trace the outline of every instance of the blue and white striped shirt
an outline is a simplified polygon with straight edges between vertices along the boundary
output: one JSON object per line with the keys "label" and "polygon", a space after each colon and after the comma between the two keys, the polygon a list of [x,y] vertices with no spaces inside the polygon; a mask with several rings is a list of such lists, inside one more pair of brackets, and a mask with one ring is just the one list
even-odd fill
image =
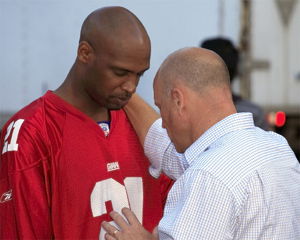
{"label": "blue and white striped shirt", "polygon": [[229,116],[216,124],[209,129],[182,154],[176,152],[167,135],[166,131],[161,128],[161,120],[156,121],[149,130],[145,143],[145,152],[152,162],[151,173],[157,176],[161,169],[168,175],[177,179],[169,194],[166,205],[164,215],[159,225],[159,239],[194,240],[206,239],[210,240],[223,239],[277,239],[283,240],[300,239],[300,165],[285,139],[276,133],[264,131],[254,126],[252,115],[248,113],[238,113]]}

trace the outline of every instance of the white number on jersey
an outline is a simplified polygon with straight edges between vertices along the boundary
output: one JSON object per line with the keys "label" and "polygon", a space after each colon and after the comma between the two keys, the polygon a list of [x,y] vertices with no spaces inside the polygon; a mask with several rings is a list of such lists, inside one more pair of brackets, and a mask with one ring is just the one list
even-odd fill
{"label": "white number on jersey", "polygon": [[[91,202],[91,206],[92,212],[94,217],[100,216],[108,213],[104,202],[111,201],[112,205],[114,211],[121,213],[121,209],[124,207],[130,207],[131,209],[136,215],[140,222],[142,222],[143,212],[143,186],[141,177],[127,177],[124,181],[125,186],[121,184],[112,178],[97,182],[95,185],[90,198]],[[101,229],[99,239],[103,240],[105,232],[104,229]],[[114,222],[109,222],[114,225]]]}
{"label": "white number on jersey", "polygon": [[[4,140],[4,146],[2,152],[2,154],[9,151],[17,151],[18,149],[17,139],[18,137],[19,131],[24,121],[24,119],[19,119],[19,120],[11,122],[8,127],[7,130]],[[11,134],[11,130],[12,131],[12,135],[10,141],[10,143],[8,143],[8,139]],[[12,130],[13,128],[13,132]]]}

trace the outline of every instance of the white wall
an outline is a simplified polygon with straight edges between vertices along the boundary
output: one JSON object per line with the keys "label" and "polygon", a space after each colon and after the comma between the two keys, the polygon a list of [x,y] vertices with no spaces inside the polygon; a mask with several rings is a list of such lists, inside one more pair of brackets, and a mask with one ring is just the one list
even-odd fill
{"label": "white wall", "polygon": [[76,51],[81,23],[90,12],[102,6],[117,5],[126,7],[136,14],[144,24],[152,41],[152,51],[151,68],[141,80],[138,91],[149,103],[153,104],[152,80],[159,65],[168,54],[177,49],[187,46],[197,46],[200,40],[219,34],[219,17],[220,3],[224,4],[223,34],[230,37],[237,43],[239,28],[239,0],[147,0],[130,0],[124,1],[118,0],[76,0],[0,0],[0,46],[1,50],[0,67],[0,77],[1,81],[0,94],[0,111],[15,111],[22,107],[41,95],[48,89],[56,89],[64,79],[75,58]]}
{"label": "white wall", "polygon": [[300,112],[300,76],[296,77],[300,72],[300,30],[299,26],[300,22],[300,1],[296,0],[292,15],[291,16],[289,25],[285,28],[280,15],[275,0],[253,0],[252,25],[252,54],[255,59],[262,59],[270,62],[270,68],[267,70],[254,71],[252,75],[252,100],[266,106],[280,106],[285,107],[289,106],[298,107],[298,112]]}

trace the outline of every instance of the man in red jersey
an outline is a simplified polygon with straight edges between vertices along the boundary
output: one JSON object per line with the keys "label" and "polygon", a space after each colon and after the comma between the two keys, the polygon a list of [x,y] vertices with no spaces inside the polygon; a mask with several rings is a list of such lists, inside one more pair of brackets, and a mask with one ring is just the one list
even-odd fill
{"label": "man in red jersey", "polygon": [[157,180],[148,173],[149,164],[137,137],[122,108],[134,93],[140,77],[149,67],[150,53],[150,40],[141,22],[129,10],[119,7],[108,7],[94,11],[87,17],[82,26],[76,60],[64,82],[55,92],[50,91],[14,115],[4,126],[1,139],[0,180],[0,239],[104,239],[104,232],[101,228],[102,221],[112,221],[108,213],[113,210],[119,211],[124,207],[131,208],[147,230],[152,231],[162,216],[163,202],[171,180],[162,178]]}

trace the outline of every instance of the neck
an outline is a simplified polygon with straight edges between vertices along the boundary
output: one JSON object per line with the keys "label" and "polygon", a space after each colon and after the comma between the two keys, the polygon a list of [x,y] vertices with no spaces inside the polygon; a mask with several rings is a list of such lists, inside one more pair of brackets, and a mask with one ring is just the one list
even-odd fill
{"label": "neck", "polygon": [[[208,98],[200,99],[197,104],[193,104],[191,108],[195,108],[191,112],[191,141],[194,142],[210,128],[216,124],[220,121],[232,114],[236,113],[235,107],[230,97],[226,96],[223,92],[223,95],[218,95],[219,97],[217,99],[212,97]],[[201,114],[199,117],[199,109],[201,109]],[[210,101],[205,101],[205,99],[210,99]],[[219,94],[215,92],[214,94]]]}
{"label": "neck", "polygon": [[77,77],[82,75],[76,70],[75,63],[71,69],[65,80],[59,88],[54,91],[54,93],[67,102],[72,105],[91,118],[95,121],[105,121],[110,120],[109,110],[103,107],[99,106],[99,104],[92,99],[84,89],[82,86],[82,79]]}
{"label": "neck", "polygon": [[217,106],[216,104],[215,109],[207,109],[204,113],[203,111],[203,116],[199,122],[199,117],[197,122],[195,122],[195,127],[193,128],[197,131],[193,131],[192,136],[194,142],[210,128],[225,118],[232,114],[236,113],[236,110],[233,108],[229,108],[222,106]]}

